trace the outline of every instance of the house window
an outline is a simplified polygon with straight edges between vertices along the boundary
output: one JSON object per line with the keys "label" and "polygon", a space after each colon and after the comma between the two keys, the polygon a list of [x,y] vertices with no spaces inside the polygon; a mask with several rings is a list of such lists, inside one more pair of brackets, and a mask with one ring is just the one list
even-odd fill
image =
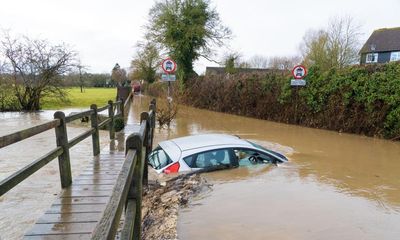
{"label": "house window", "polygon": [[400,59],[400,51],[396,52],[391,52],[390,61],[399,61]]}
{"label": "house window", "polygon": [[378,61],[378,53],[368,53],[366,56],[366,63],[377,63]]}

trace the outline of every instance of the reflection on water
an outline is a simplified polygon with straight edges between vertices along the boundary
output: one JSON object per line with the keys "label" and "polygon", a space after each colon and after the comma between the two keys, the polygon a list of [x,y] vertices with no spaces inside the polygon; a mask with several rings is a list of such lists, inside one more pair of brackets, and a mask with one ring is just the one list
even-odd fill
{"label": "reflection on water", "polygon": [[[50,206],[61,189],[60,184],[57,158],[47,165],[0,198],[0,239],[19,239]],[[50,130],[15,144],[0,149],[0,181],[51,150],[56,146],[54,130]],[[53,119],[53,111],[45,111],[36,113],[0,113],[0,136],[1,136],[45,122],[49,120]],[[79,175],[80,171],[92,160],[92,149],[91,138],[88,138],[83,141],[72,148],[70,152],[73,177]],[[68,136],[70,139],[78,135],[86,130],[78,125],[69,124],[68,129]],[[108,132],[100,131],[100,140],[102,149],[109,143],[108,136]],[[67,114],[72,111],[78,111],[75,109],[64,112]],[[117,140],[116,144],[120,145]]]}
{"label": "reflection on water", "polygon": [[[287,154],[291,162],[278,167],[268,166],[255,166],[211,173],[205,176],[214,184],[213,192],[195,201],[193,206],[180,212],[178,232],[181,239],[346,239],[397,239],[400,234],[400,163],[399,159],[400,143],[384,140],[288,125],[180,106],[177,119],[169,131],[165,129],[157,130],[156,141],[193,134],[212,132],[234,134],[247,139],[252,139],[265,146]],[[148,98],[136,96],[134,106],[135,114],[130,117],[136,122],[140,109],[147,110]]]}

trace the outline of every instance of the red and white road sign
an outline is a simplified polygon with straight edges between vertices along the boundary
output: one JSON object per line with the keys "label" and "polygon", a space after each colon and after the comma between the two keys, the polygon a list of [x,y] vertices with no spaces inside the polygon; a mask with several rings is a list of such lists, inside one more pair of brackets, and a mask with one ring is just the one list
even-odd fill
{"label": "red and white road sign", "polygon": [[163,60],[161,66],[162,64],[162,68],[165,73],[169,74],[175,72],[175,71],[177,67],[177,65],[172,59],[168,58]]}
{"label": "red and white road sign", "polygon": [[295,79],[303,79],[307,74],[307,70],[304,66],[300,65],[298,65],[294,67],[292,71],[292,74]]}

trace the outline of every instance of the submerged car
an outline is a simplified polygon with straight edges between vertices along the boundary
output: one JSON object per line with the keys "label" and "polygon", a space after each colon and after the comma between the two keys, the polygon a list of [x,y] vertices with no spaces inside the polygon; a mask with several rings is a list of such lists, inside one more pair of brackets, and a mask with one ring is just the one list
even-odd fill
{"label": "submerged car", "polygon": [[234,167],[262,163],[271,163],[275,164],[289,161],[285,156],[277,152],[265,148],[257,144],[240,138],[236,136],[221,134],[206,134],[202,135],[197,135],[178,138],[160,142],[157,148],[152,151],[148,158],[148,163],[155,169],[157,173],[171,173],[187,171],[193,171],[206,168],[211,168],[219,166]]}

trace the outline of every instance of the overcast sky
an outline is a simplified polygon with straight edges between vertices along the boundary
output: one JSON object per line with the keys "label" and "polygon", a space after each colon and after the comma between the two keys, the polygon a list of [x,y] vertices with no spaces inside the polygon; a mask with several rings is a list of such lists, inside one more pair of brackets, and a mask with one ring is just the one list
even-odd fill
{"label": "overcast sky", "polygon": [[[115,0],[111,1],[97,0],[1,0],[0,11],[0,28],[10,29],[13,34],[21,34],[36,38],[44,38],[53,43],[65,42],[79,52],[82,64],[89,66],[89,72],[110,72],[115,63],[119,63],[122,67],[128,67],[134,53],[134,46],[137,41],[142,40],[143,34],[143,25],[147,22],[148,11],[155,2],[151,0]],[[212,5],[217,9],[224,24],[232,30],[234,37],[228,44],[226,48],[215,51],[220,54],[214,58],[220,60],[222,54],[229,49],[240,52],[245,60],[256,54],[267,56],[283,56],[297,54],[299,46],[303,36],[308,29],[324,28],[331,17],[349,15],[362,25],[363,41],[371,34],[374,29],[389,27],[400,27],[400,0],[305,0],[301,1],[287,0],[211,0]],[[194,66],[198,73],[204,72],[207,65],[216,65],[200,59]]]}

